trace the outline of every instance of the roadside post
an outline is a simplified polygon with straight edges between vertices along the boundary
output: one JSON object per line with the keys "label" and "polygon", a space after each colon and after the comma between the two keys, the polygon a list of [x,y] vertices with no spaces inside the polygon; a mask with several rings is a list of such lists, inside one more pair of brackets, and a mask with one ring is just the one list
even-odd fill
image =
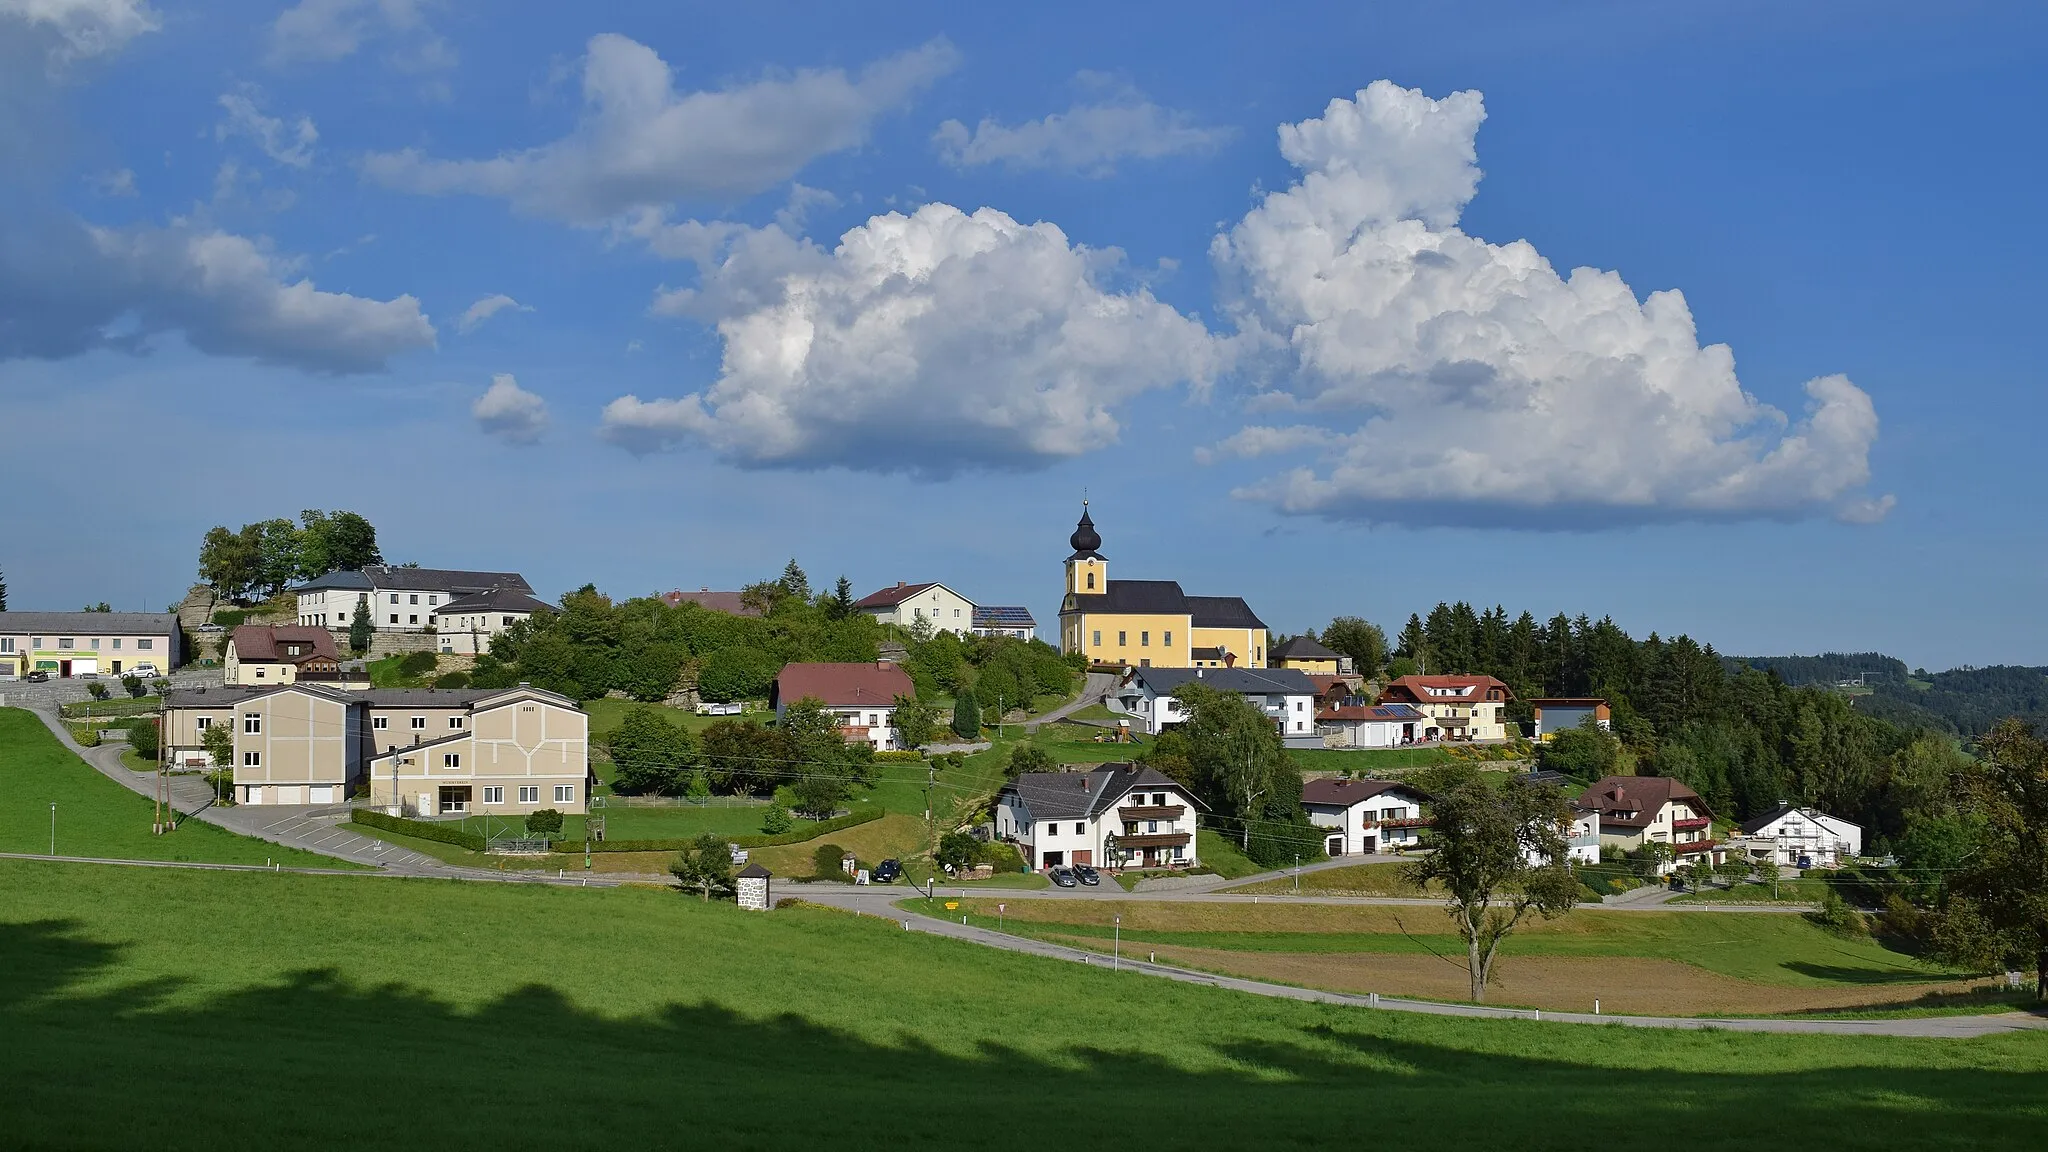
{"label": "roadside post", "polygon": [[1121,916],[1116,914],[1113,918],[1113,971],[1120,970],[1120,930]]}

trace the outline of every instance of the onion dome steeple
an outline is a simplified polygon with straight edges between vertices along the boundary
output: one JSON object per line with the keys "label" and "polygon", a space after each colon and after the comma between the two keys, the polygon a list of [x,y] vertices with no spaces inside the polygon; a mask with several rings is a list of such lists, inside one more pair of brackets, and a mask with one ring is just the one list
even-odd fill
{"label": "onion dome steeple", "polygon": [[1095,554],[1101,544],[1101,539],[1087,510],[1087,503],[1084,499],[1084,510],[1075,530],[1070,538],[1070,543],[1077,557]]}

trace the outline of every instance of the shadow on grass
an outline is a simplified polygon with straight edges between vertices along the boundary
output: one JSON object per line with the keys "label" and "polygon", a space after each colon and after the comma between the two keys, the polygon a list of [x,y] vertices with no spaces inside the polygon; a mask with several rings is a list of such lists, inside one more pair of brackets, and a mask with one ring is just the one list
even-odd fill
{"label": "shadow on grass", "polygon": [[[1330,1010],[1319,1023],[1272,1029],[1186,1060],[1094,1039],[1046,1057],[990,1041],[965,1049],[941,1033],[879,1043],[790,1014],[754,1018],[705,1001],[622,1018],[589,1011],[539,982],[465,1011],[394,982],[370,986],[325,970],[301,970],[283,982],[200,999],[176,979],[112,986],[123,948],[91,937],[74,921],[0,925],[0,1135],[0,1145],[43,1147],[596,1147],[1020,1148],[1130,1146],[1144,1130],[1164,1137],[1159,1147],[1329,1147],[1335,1133],[1371,1130],[1398,1147],[1585,1149],[1588,1133],[1619,1131],[1751,1132],[1747,1145],[1890,1149],[1918,1146],[2041,1147],[2048,1073],[1863,1064],[1850,1046],[1800,1060],[1793,1038],[1763,1038],[1753,1070],[1701,1073],[1572,1062],[1556,1052],[1586,1048],[1556,1026],[1504,1023],[1486,1039],[1521,1038],[1516,1053],[1455,1047],[1478,1026]],[[1882,1100],[1883,1124],[1844,1122]],[[1615,1034],[1615,1044],[1697,1041]],[[1195,1010],[1194,994],[1166,1001]]]}

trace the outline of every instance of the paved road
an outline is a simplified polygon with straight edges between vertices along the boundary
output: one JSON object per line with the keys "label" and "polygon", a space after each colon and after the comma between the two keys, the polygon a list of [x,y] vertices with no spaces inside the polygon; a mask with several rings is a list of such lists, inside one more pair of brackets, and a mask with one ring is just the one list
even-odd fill
{"label": "paved road", "polygon": [[1027,720],[1024,725],[1027,733],[1036,732],[1041,725],[1062,720],[1074,713],[1102,701],[1105,695],[1116,687],[1117,678],[1111,674],[1090,672],[1085,675],[1082,690],[1076,699],[1041,716]]}
{"label": "paved road", "polygon": [[878,908],[869,890],[835,885],[791,886],[804,888],[803,897],[816,903],[898,921],[908,929],[1006,950],[1276,998],[1438,1015],[1694,1030],[1715,1029],[1751,1032],[1828,1034],[1934,1038],[1967,1038],[2025,1030],[2048,1030],[2048,1016],[2027,1013],[1853,1021],[1835,1020],[1700,1018],[1593,1015],[1453,1004],[1331,992],[1232,977],[1128,958],[1104,958],[1097,953],[985,929],[891,907],[885,899]]}
{"label": "paved road", "polygon": [[[53,711],[61,704],[82,702],[90,699],[90,685],[97,683],[108,688],[117,699],[126,695],[119,678],[110,674],[95,681],[78,678],[65,679],[55,678],[38,684],[24,680],[0,681],[0,700],[4,706]],[[173,671],[166,678],[177,688],[221,685],[223,677],[222,669],[190,666]]]}

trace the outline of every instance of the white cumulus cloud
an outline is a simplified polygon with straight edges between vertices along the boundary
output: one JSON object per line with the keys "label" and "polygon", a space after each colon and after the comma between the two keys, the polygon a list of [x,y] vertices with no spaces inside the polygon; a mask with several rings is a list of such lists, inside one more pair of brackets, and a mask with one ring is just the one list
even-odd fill
{"label": "white cumulus cloud", "polygon": [[522,312],[532,312],[533,308],[520,304],[515,298],[502,294],[492,294],[479,299],[463,312],[457,322],[458,331],[467,334],[498,313],[509,309]]}
{"label": "white cumulus cloud", "polygon": [[[618,398],[603,410],[603,435],[632,450],[647,451],[681,442],[705,445],[722,458],[745,466],[846,468],[940,476],[967,469],[1030,468],[1113,444],[1120,432],[1115,407],[1141,392],[1182,382],[1205,385],[1222,366],[1222,351],[1203,326],[1137,287],[1119,291],[1108,285],[1121,254],[1076,245],[1052,223],[1023,224],[992,208],[968,213],[934,202],[906,215],[884,213],[845,233],[832,251],[772,227],[724,235],[702,267],[700,287],[661,294],[654,311],[714,322],[725,346],[720,375],[710,388],[675,399]],[[710,242],[700,231],[689,238],[694,246]]]}
{"label": "white cumulus cloud", "polygon": [[1289,511],[1359,521],[1587,526],[1700,517],[1802,517],[1825,511],[1858,522],[1883,516],[1891,500],[1865,494],[1878,419],[1868,396],[1841,375],[1807,381],[1805,412],[1795,420],[1743,390],[1727,345],[1701,345],[1686,300],[1674,289],[1639,298],[1616,273],[1580,267],[1562,276],[1526,241],[1495,245],[1461,231],[1457,223],[1480,178],[1475,144],[1484,109],[1478,92],[1461,92],[1436,100],[1380,80],[1316,118],[1280,127],[1280,149],[1302,175],[1290,188],[1269,194],[1211,248],[1240,334],[1268,355],[1258,407],[1289,413],[1293,422],[1248,429],[1206,453],[1207,457],[1309,454],[1302,462],[1241,492]]}
{"label": "white cumulus cloud", "polygon": [[1000,163],[1014,169],[1057,168],[1098,176],[1111,174],[1118,159],[1155,159],[1171,155],[1214,151],[1234,135],[1230,128],[1197,126],[1188,113],[1161,107],[1126,87],[1100,102],[1075,105],[1064,112],[1010,126],[985,117],[971,130],[959,120],[947,120],[934,132],[933,141],[944,161],[957,168]]}
{"label": "white cumulus cloud", "polygon": [[519,386],[512,374],[496,374],[490,387],[472,404],[472,414],[482,432],[512,444],[528,445],[537,443],[549,422],[549,414],[544,398]]}
{"label": "white cumulus cloud", "polygon": [[215,129],[215,140],[243,137],[254,143],[264,154],[277,163],[302,169],[310,166],[319,133],[310,117],[302,115],[292,122],[264,114],[258,102],[259,94],[253,88],[221,95],[217,101],[227,115]]}
{"label": "white cumulus cloud", "polygon": [[587,224],[601,223],[632,209],[665,205],[679,199],[753,194],[787,180],[818,156],[863,145],[874,121],[956,66],[958,53],[943,39],[879,60],[852,76],[840,69],[805,69],[713,91],[676,92],[670,68],[653,49],[618,34],[601,34],[590,39],[583,67],[584,114],[572,133],[548,144],[487,159],[435,159],[416,150],[371,155],[365,162],[365,175],[387,186],[422,194],[474,194],[502,198],[521,212]]}
{"label": "white cumulus cloud", "polygon": [[368,42],[383,39],[392,45],[392,63],[407,71],[423,71],[453,65],[454,52],[427,22],[420,0],[303,0],[280,13],[270,27],[265,61],[276,69],[302,63],[326,63],[352,56]]}
{"label": "white cumulus cloud", "polygon": [[143,0],[0,0],[0,17],[15,19],[56,38],[49,50],[54,61],[111,55],[121,50],[133,38],[161,28],[161,16]]}

